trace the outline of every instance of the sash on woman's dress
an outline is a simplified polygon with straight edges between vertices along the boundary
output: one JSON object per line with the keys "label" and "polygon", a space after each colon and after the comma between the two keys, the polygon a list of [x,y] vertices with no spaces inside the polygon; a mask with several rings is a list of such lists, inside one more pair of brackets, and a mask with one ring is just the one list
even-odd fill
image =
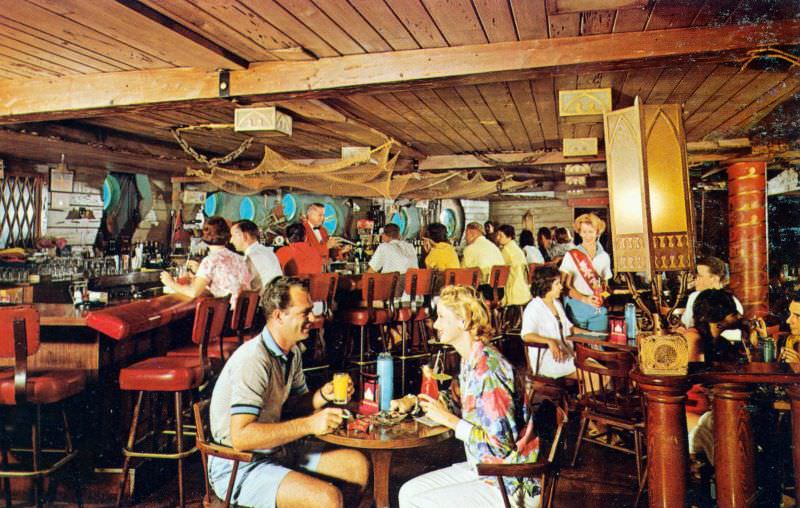
{"label": "sash on woman's dress", "polygon": [[568,252],[572,257],[574,263],[578,269],[579,274],[591,289],[594,296],[601,298],[601,304],[607,294],[604,290],[603,283],[592,262],[588,255],[579,249],[573,249]]}

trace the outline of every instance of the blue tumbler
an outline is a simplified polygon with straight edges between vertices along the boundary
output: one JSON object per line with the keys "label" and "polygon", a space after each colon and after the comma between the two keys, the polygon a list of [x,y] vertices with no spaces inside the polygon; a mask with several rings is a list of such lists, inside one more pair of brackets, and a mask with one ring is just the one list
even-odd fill
{"label": "blue tumbler", "polygon": [[625,306],[625,311],[624,311],[626,326],[627,334],[627,338],[635,340],[637,336],[637,325],[636,306],[632,303],[627,303]]}
{"label": "blue tumbler", "polygon": [[389,411],[393,394],[393,382],[394,378],[393,369],[393,358],[389,352],[378,354],[377,363],[377,369],[379,388],[379,407],[380,411]]}

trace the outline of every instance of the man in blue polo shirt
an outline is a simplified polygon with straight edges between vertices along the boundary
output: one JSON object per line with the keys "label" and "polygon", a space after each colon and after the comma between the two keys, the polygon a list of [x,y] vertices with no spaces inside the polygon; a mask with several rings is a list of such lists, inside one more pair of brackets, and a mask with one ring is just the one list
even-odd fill
{"label": "man in blue polo shirt", "polygon": [[[309,392],[303,371],[299,343],[308,336],[312,305],[308,291],[300,279],[281,276],[266,286],[262,301],[267,323],[260,335],[242,345],[228,360],[214,388],[210,409],[211,428],[214,441],[240,450],[259,452],[260,459],[252,463],[241,464],[233,488],[232,503],[245,506],[272,508],[276,506],[342,507],[344,498],[349,502],[361,496],[369,480],[369,462],[361,452],[349,449],[325,449],[321,443],[303,439],[307,436],[325,434],[337,428],[342,423],[342,409],[324,407],[333,397],[333,383],[328,383],[314,393]],[[224,500],[232,468],[232,461],[210,456],[208,465],[210,482],[216,494]],[[281,422],[281,417],[288,411],[301,416]],[[349,492],[345,495],[337,486],[319,477],[330,479]],[[313,472],[315,477],[300,471]]]}

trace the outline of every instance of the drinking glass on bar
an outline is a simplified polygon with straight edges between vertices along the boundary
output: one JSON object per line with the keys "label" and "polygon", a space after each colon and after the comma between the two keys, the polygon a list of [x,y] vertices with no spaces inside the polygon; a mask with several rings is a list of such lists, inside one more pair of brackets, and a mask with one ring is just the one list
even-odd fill
{"label": "drinking glass on bar", "polygon": [[345,405],[348,401],[348,389],[350,382],[350,377],[348,373],[344,372],[337,372],[333,374],[333,392],[334,390],[333,402],[338,405]]}

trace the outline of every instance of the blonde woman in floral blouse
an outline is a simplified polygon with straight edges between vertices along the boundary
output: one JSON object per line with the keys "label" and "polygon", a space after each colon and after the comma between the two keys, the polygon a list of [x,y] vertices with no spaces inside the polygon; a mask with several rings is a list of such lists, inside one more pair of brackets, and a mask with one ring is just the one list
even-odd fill
{"label": "blonde woman in floral blouse", "polygon": [[[538,440],[532,434],[530,427],[526,427],[524,435],[520,437],[515,416],[514,377],[511,365],[487,340],[493,335],[486,306],[473,289],[461,286],[443,288],[437,309],[438,317],[434,325],[442,343],[450,345],[461,355],[461,367],[459,375],[460,397],[457,403],[460,407],[460,417],[451,411],[445,401],[433,399],[424,394],[420,394],[420,405],[431,419],[454,430],[456,437],[464,442],[467,461],[414,478],[402,486],[399,496],[400,508],[441,508],[452,505],[460,508],[504,506],[500,490],[494,481],[477,475],[475,465],[480,462],[494,462],[521,463],[537,460]],[[507,481],[515,506],[526,507],[538,506],[538,486],[528,479],[522,481],[516,479]]]}

